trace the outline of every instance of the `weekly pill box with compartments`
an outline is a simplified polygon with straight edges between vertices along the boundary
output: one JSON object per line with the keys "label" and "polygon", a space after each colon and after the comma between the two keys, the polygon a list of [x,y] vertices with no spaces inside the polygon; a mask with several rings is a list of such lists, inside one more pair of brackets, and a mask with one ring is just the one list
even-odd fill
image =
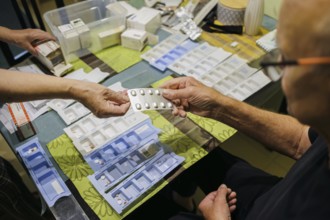
{"label": "weekly pill box with compartments", "polygon": [[158,59],[160,58],[178,45],[184,41],[189,37],[185,35],[180,33],[176,33],[171,35],[155,46],[154,47],[143,54],[142,53],[141,58],[145,60],[150,63],[154,62]]}
{"label": "weekly pill box with compartments", "polygon": [[53,207],[56,201],[62,197],[71,195],[71,193],[62,179],[56,170],[43,149],[40,144],[37,137],[22,145],[15,150],[20,155],[36,185],[46,202],[49,207]]}
{"label": "weekly pill box with compartments", "polygon": [[158,133],[161,131],[153,126],[150,119],[149,119],[139,124],[115,138],[108,141],[100,147],[89,154],[84,155],[85,160],[91,167],[95,171],[110,163],[117,158],[125,156],[130,152],[144,145],[153,140],[158,140]]}
{"label": "weekly pill box with compartments", "polygon": [[149,119],[148,116],[140,112],[134,112],[133,110],[129,110],[135,114],[129,114],[122,117],[116,117],[106,120],[103,124],[101,119],[94,117],[86,117],[76,123],[72,126],[65,130],[69,137],[72,137],[73,143],[77,150],[84,156],[90,154],[94,151],[100,148],[105,144],[110,141],[121,135],[140,124]]}
{"label": "weekly pill box with compartments", "polygon": [[[112,189],[110,191],[106,191],[100,192],[107,202],[113,207],[116,212],[120,214],[133,204],[134,204],[135,200],[145,193],[156,184],[169,173],[184,161],[184,158],[177,155],[172,152],[166,153],[164,151],[160,151],[152,160],[143,166]],[[104,179],[108,178],[105,175]]]}
{"label": "weekly pill box with compartments", "polygon": [[96,189],[100,192],[104,192],[108,191],[118,183],[126,177],[131,174],[153,158],[157,154],[161,154],[162,149],[160,147],[158,143],[147,143],[147,144],[123,157],[117,158],[110,163],[105,166],[101,169],[97,171],[92,175],[89,178]]}
{"label": "weekly pill box with compartments", "polygon": [[132,89],[128,90],[128,95],[130,99],[131,103],[131,105],[134,111],[155,110],[159,110],[172,109],[173,107],[173,103],[163,97],[162,94],[163,89],[145,88],[135,88],[137,89]]}

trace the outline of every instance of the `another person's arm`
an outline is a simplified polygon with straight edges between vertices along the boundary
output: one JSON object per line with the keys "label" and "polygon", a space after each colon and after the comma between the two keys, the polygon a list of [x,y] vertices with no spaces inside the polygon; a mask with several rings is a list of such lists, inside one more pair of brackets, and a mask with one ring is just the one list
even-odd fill
{"label": "another person's arm", "polygon": [[164,91],[164,97],[176,103],[178,107],[174,110],[174,114],[184,117],[188,111],[202,116],[209,117],[227,124],[248,135],[269,147],[270,148],[295,159],[300,158],[310,146],[310,142],[308,138],[308,126],[303,125],[293,117],[279,114],[257,108],[243,102],[238,101],[223,95],[215,90],[204,85],[191,77],[180,77],[167,82],[161,87],[169,89]]}
{"label": "another person's arm", "polygon": [[3,27],[0,26],[0,41],[16,45],[17,46],[25,49],[31,53],[32,54],[36,56],[37,52],[32,45],[32,42],[37,41],[52,40],[56,40],[55,37],[48,33],[39,29],[30,29],[14,30]]}
{"label": "another person's arm", "polygon": [[74,99],[82,103],[93,112],[96,116],[101,117],[119,116],[125,114],[130,105],[129,100],[126,94],[115,92],[99,84],[50,76],[46,75],[24,73],[0,69],[0,102],[14,102],[32,100],[57,98],[70,99]]}

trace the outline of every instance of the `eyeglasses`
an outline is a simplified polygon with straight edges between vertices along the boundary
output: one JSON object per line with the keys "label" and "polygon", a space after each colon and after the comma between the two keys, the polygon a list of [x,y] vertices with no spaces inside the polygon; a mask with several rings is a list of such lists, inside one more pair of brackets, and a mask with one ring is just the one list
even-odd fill
{"label": "eyeglasses", "polygon": [[278,49],[276,49],[267,54],[264,58],[260,63],[260,65],[263,69],[264,73],[273,81],[275,81],[279,80],[282,76],[283,71],[284,67],[288,66],[307,65],[326,65],[324,64],[330,65],[330,57],[315,57],[301,58],[293,60],[285,60]]}

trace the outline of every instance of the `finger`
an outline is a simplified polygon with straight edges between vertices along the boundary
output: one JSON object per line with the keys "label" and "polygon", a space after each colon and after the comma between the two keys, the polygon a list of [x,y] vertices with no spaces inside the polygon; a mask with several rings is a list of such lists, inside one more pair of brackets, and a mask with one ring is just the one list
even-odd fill
{"label": "finger", "polygon": [[31,40],[54,40],[55,42],[56,38],[54,36],[47,32],[37,29],[34,30],[36,30],[34,35],[33,36],[34,39]]}
{"label": "finger", "polygon": [[183,110],[179,110],[179,116],[183,118],[186,118],[187,116],[187,112]]}
{"label": "finger", "polygon": [[176,90],[168,89],[164,89],[162,94],[164,98],[168,99],[169,100],[183,99],[187,99],[192,95],[185,89],[180,89]]}
{"label": "finger", "polygon": [[236,205],[232,205],[234,206],[230,206],[229,209],[231,213],[236,209]]}
{"label": "finger", "polygon": [[237,200],[236,198],[234,199],[233,199],[229,201],[228,200],[228,205],[231,206],[236,204]]}
{"label": "finger", "polygon": [[108,99],[109,97],[108,101],[109,100],[116,102],[120,104],[122,104],[126,103],[130,101],[127,95],[126,95],[122,93],[116,92],[112,90],[108,89],[107,91]]}
{"label": "finger", "polygon": [[225,184],[221,184],[217,191],[217,195],[215,199],[215,202],[219,204],[221,204],[226,203],[227,205],[227,190],[228,190]]}
{"label": "finger", "polygon": [[237,195],[236,192],[231,192],[228,196],[228,200],[230,200],[234,198],[236,198]]}
{"label": "finger", "polygon": [[25,49],[29,51],[31,54],[35,56],[38,55],[38,51],[30,44],[26,44],[28,45],[25,45]]}
{"label": "finger", "polygon": [[128,110],[130,106],[130,103],[124,103],[126,104],[117,105],[113,104],[109,104],[107,108],[102,111],[97,111],[94,113],[97,117],[102,118],[110,117],[115,116],[121,116],[125,114]]}
{"label": "finger", "polygon": [[168,81],[167,81],[160,86],[160,88],[171,89],[178,89],[181,82],[184,78],[182,77],[178,77],[180,78],[175,78]]}

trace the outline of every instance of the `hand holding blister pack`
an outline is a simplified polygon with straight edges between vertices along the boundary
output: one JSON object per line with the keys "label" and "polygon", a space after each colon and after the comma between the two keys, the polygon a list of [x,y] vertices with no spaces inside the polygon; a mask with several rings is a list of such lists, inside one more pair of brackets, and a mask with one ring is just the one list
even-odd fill
{"label": "hand holding blister pack", "polygon": [[162,94],[163,89],[145,88],[135,88],[137,89],[132,89],[128,90],[128,95],[130,99],[131,103],[131,105],[134,111],[156,110],[166,110],[173,109],[173,103],[163,97]]}

